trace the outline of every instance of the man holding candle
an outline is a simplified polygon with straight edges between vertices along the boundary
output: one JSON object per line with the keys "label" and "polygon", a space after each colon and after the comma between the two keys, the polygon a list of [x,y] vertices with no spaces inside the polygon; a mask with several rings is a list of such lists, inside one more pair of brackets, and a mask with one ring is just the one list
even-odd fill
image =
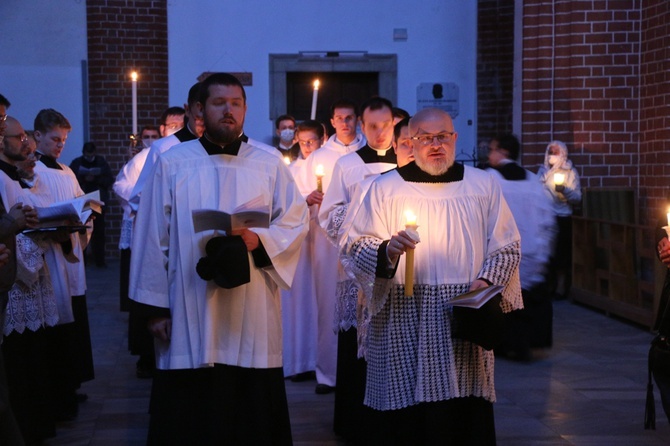
{"label": "man holding candle", "polygon": [[565,299],[570,291],[571,281],[572,255],[572,227],[571,218],[574,206],[581,203],[581,190],[579,176],[568,156],[567,146],[562,141],[551,141],[546,148],[544,163],[538,170],[538,177],[552,198],[552,205],[558,228],[558,232],[555,247],[549,267],[548,285],[555,299]]}
{"label": "man holding candle", "polygon": [[[197,106],[206,130],[201,138],[184,143],[160,155],[144,191],[136,221],[131,266],[131,298],[143,306],[149,315],[149,329],[156,338],[157,368],[153,383],[148,444],[292,444],[282,365],[282,346],[280,288],[288,288],[292,282],[308,221],[307,207],[281,157],[240,140],[247,107],[245,89],[236,77],[227,73],[215,73],[203,81]],[[250,201],[265,203],[269,217],[268,228],[245,228],[227,232],[213,229],[195,232],[192,212],[201,208],[229,212]],[[222,267],[211,281],[201,268],[204,259],[214,257]]]}
{"label": "man holding candle", "polygon": [[[367,433],[376,444],[495,444],[495,430],[492,403],[495,399],[493,353],[471,342],[454,337],[454,322],[450,300],[462,293],[494,284],[504,286],[501,306],[504,312],[522,307],[518,270],[520,256],[518,231],[499,186],[488,173],[455,162],[457,134],[448,113],[437,109],[423,109],[411,119],[409,128],[416,161],[381,176],[374,181],[354,219],[347,238],[346,251],[362,289],[369,323],[366,343],[367,375],[365,404],[373,409]],[[414,249],[414,285],[409,297],[405,296],[405,263],[403,259],[408,249]],[[406,210],[411,210],[416,216],[417,231],[406,229]]]}

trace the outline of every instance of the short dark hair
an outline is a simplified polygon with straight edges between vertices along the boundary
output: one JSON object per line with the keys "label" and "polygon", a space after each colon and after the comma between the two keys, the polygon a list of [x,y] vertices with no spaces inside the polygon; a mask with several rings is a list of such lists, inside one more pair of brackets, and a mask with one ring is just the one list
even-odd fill
{"label": "short dark hair", "polygon": [[518,138],[514,135],[510,133],[506,133],[498,136],[495,138],[498,142],[498,148],[506,150],[509,154],[509,158],[516,161],[518,158],[520,150],[520,144]]}
{"label": "short dark hair", "polygon": [[401,130],[405,127],[409,127],[410,116],[404,118],[400,121],[394,126],[394,141],[398,142],[397,141],[400,135]]}
{"label": "short dark hair", "polygon": [[287,120],[293,121],[294,125],[296,124],[296,121],[294,117],[290,115],[286,114],[282,114],[284,115],[281,115],[275,119],[275,128],[278,129],[281,122]]}
{"label": "short dark hair", "polygon": [[146,125],[144,126],[143,126],[139,134],[141,135],[144,131],[148,130],[158,132],[160,136],[160,132],[158,127],[154,125]]}
{"label": "short dark hair", "polygon": [[324,127],[322,123],[318,121],[314,120],[306,120],[298,124],[296,131],[296,135],[303,131],[312,131],[317,134],[318,138],[323,139],[324,135]]}
{"label": "short dark hair", "polygon": [[59,112],[51,108],[49,109],[43,109],[39,111],[34,121],[34,130],[45,133],[56,127],[60,127],[67,130],[71,130],[71,125],[67,118]]}
{"label": "short dark hair", "polygon": [[96,151],[96,147],[95,143],[91,142],[85,142],[82,149],[82,153],[91,153]]}
{"label": "short dark hair", "polygon": [[405,110],[401,108],[397,107],[392,107],[392,111],[394,118],[401,118],[401,120],[406,118],[410,118],[410,114]]}
{"label": "short dark hair", "polygon": [[187,101],[189,107],[193,107],[192,106],[199,101],[201,83],[199,82],[195,84],[189,89],[189,91]]}
{"label": "short dark hair", "polygon": [[165,125],[168,116],[179,115],[183,116],[184,114],[185,116],[185,109],[181,107],[177,106],[171,106],[165,110],[161,116],[161,125]]}
{"label": "short dark hair", "polygon": [[340,99],[331,104],[330,110],[330,115],[332,119],[334,117],[335,109],[340,108],[349,108],[354,110],[356,117],[360,116],[358,106],[352,101],[348,99]]}
{"label": "short dark hair", "polygon": [[0,94],[0,105],[4,105],[8,109],[11,105],[10,101],[4,96],[5,95]]}
{"label": "short dark hair", "polygon": [[388,108],[392,115],[393,112],[393,107],[392,103],[388,99],[378,96],[374,96],[363,103],[361,107],[361,118],[367,109],[369,109],[372,111],[379,110],[386,108]]}
{"label": "short dark hair", "polygon": [[210,86],[215,85],[234,86],[238,86],[241,90],[243,98],[246,104],[246,93],[244,87],[237,77],[228,73],[219,72],[212,74],[202,81],[200,91],[199,102],[204,105],[210,94]]}

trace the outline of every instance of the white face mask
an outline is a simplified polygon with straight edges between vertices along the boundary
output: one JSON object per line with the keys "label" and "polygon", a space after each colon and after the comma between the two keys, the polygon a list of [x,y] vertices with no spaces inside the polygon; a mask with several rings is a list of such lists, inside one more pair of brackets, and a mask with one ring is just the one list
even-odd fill
{"label": "white face mask", "polygon": [[554,166],[560,163],[560,157],[557,155],[549,155],[548,159],[548,163],[552,166]]}
{"label": "white face mask", "polygon": [[289,128],[285,129],[280,132],[280,136],[283,141],[292,141],[296,132],[292,129],[287,129]]}

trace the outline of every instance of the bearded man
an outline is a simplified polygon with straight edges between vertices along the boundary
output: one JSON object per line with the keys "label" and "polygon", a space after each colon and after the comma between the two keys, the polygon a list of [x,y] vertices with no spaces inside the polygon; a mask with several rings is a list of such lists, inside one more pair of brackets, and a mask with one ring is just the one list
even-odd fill
{"label": "bearded man", "polygon": [[[292,444],[282,365],[282,335],[279,287],[287,288],[291,285],[308,223],[307,207],[287,167],[279,156],[240,140],[247,107],[244,88],[237,78],[227,73],[215,73],[203,81],[198,104],[199,114],[204,118],[205,132],[201,138],[180,144],[160,155],[143,191],[137,216],[132,251],[130,297],[145,306],[157,353],[156,370],[153,383],[148,444]],[[223,211],[232,214],[239,206],[250,202],[262,205],[267,213],[267,226],[232,230],[212,229],[196,230],[192,211],[203,209]]]}
{"label": "bearded man", "polygon": [[[410,120],[409,130],[415,161],[382,175],[373,182],[349,230],[345,252],[362,288],[369,326],[365,340],[367,365],[365,405],[373,409],[367,441],[378,444],[495,444],[495,430],[492,403],[494,399],[494,353],[473,342],[457,337],[451,300],[460,294],[494,284],[503,286],[501,309],[506,312],[522,306],[518,269],[520,257],[518,230],[498,184],[489,173],[455,162],[457,134],[449,114],[439,109],[423,109]],[[405,293],[405,251],[414,249],[414,286]],[[406,210],[416,215],[417,230],[406,230]]]}

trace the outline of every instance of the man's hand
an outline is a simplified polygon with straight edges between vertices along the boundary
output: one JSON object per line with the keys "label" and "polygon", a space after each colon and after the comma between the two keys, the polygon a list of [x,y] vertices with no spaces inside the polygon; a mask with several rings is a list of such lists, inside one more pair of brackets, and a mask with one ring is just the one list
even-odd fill
{"label": "man's hand", "polygon": [[232,231],[231,235],[237,235],[241,236],[246,246],[248,251],[250,252],[258,248],[260,241],[258,235],[248,229],[244,228],[246,229],[236,230]]}
{"label": "man's hand", "polygon": [[15,221],[19,229],[22,230],[26,228],[27,222],[25,214],[23,210],[23,203],[17,203],[10,209],[8,213],[11,218]]}
{"label": "man's hand", "polygon": [[170,341],[171,337],[171,318],[163,317],[157,317],[155,318],[151,318],[148,322],[147,328],[153,336],[161,340],[166,342]]}
{"label": "man's hand", "polygon": [[405,230],[400,230],[396,235],[392,236],[387,246],[387,255],[391,263],[395,264],[400,256],[405,253],[409,249],[414,249],[416,246],[416,242],[409,235]]}
{"label": "man's hand", "polygon": [[471,285],[469,291],[472,291],[477,289],[484,288],[488,287],[489,285],[487,282],[481,279],[476,279]]}
{"label": "man's hand", "polygon": [[9,262],[11,251],[10,249],[5,246],[7,245],[1,244],[0,245],[0,267],[5,265]]}
{"label": "man's hand", "polygon": [[35,209],[30,206],[23,206],[22,210],[26,221],[26,225],[29,227],[35,227],[39,222],[36,209]]}
{"label": "man's hand", "polygon": [[315,190],[307,196],[306,201],[309,207],[310,206],[315,204],[320,205],[321,205],[323,198],[324,194],[318,191],[319,190]]}
{"label": "man's hand", "polygon": [[663,237],[659,242],[657,246],[659,258],[666,267],[670,268],[670,241],[667,237]]}

